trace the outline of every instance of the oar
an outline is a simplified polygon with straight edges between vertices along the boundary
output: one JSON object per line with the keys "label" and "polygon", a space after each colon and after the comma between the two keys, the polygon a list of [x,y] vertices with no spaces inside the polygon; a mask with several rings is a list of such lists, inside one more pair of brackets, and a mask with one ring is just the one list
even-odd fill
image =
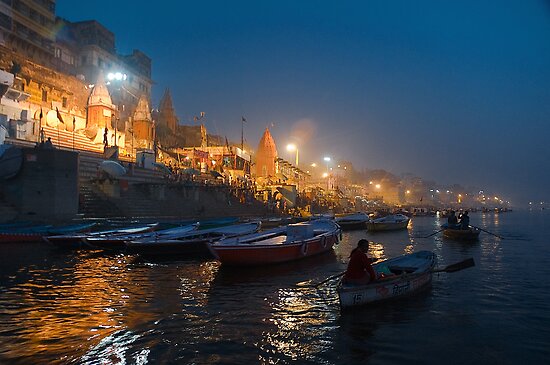
{"label": "oar", "polygon": [[301,282],[296,284],[297,286],[304,287],[311,287],[316,288],[327,282],[342,276],[345,274],[345,271],[338,274],[332,276],[318,283],[313,285],[309,284],[306,282]]}
{"label": "oar", "polygon": [[503,237],[488,231],[483,229],[479,227],[474,226],[470,226],[474,228],[475,228],[492,235],[500,239],[504,240],[505,238]]}
{"label": "oar", "polygon": [[471,267],[475,266],[475,263],[473,258],[469,258],[465,260],[454,264],[449,265],[445,267],[432,270],[432,272],[445,272],[449,273],[458,271]]}
{"label": "oar", "polygon": [[413,237],[411,238],[428,238],[444,230],[445,229],[441,229],[427,236]]}

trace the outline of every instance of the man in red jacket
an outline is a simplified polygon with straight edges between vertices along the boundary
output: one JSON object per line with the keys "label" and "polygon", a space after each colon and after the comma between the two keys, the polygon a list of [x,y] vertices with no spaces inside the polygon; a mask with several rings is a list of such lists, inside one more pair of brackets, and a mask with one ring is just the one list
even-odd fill
{"label": "man in red jacket", "polygon": [[359,240],[356,248],[350,253],[350,259],[343,281],[347,284],[363,285],[376,280],[377,276],[371,264],[375,261],[367,256],[367,254],[369,247],[369,241],[365,239]]}

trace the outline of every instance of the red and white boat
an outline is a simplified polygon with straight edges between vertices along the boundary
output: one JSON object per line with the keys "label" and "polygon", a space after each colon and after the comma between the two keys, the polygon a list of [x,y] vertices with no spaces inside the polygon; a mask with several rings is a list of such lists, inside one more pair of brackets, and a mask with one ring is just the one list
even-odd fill
{"label": "red and white boat", "polygon": [[322,219],[299,223],[276,228],[262,232],[234,238],[224,239],[214,243],[209,243],[209,248],[214,256],[224,265],[243,266],[248,266],[280,263],[297,260],[316,255],[332,250],[334,244],[339,243],[340,227],[334,221]]}

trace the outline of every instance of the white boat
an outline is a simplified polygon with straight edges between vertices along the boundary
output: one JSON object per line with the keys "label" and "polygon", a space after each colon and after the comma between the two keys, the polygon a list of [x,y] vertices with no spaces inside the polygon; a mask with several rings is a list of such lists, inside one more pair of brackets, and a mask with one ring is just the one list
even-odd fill
{"label": "white boat", "polygon": [[431,284],[432,276],[437,260],[435,254],[430,251],[420,251],[415,253],[405,255],[383,261],[372,266],[376,272],[388,275],[387,277],[377,280],[366,285],[354,285],[346,284],[341,281],[337,289],[341,308],[363,305],[384,300],[400,297],[417,292]]}
{"label": "white boat", "polygon": [[402,214],[394,214],[383,217],[369,220],[366,224],[368,231],[386,231],[406,229],[409,223],[410,218]]}
{"label": "white boat", "polygon": [[126,248],[126,242],[151,237],[164,237],[174,235],[180,235],[197,229],[199,224],[191,224],[152,232],[136,234],[122,235],[114,234],[116,235],[109,235],[98,237],[85,237],[81,240],[93,248],[111,250],[120,250]]}
{"label": "white boat", "polygon": [[357,212],[357,213],[337,215],[335,218],[336,223],[338,223],[343,230],[361,229],[366,227],[366,224],[369,220],[369,216],[365,213],[361,212]]}
{"label": "white boat", "polygon": [[50,243],[59,248],[81,248],[84,238],[92,237],[99,238],[119,236],[125,236],[139,234],[152,231],[160,224],[154,223],[141,226],[134,226],[108,230],[85,233],[67,234],[43,237],[45,241]]}
{"label": "white boat", "polygon": [[246,223],[200,230],[196,230],[180,234],[176,234],[143,238],[142,239],[126,242],[126,247],[129,252],[134,252],[149,255],[182,255],[189,256],[198,255],[202,256],[210,254],[207,243],[217,241],[224,238],[239,237],[257,232],[261,226],[261,222]]}

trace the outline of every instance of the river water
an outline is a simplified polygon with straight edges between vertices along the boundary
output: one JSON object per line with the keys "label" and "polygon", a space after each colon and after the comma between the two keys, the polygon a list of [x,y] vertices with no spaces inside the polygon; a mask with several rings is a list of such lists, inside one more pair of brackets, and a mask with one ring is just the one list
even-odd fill
{"label": "river water", "polygon": [[[410,238],[428,235],[438,230],[440,222],[437,217],[414,217],[408,231],[385,233],[345,232],[341,243],[331,253],[291,264],[249,269],[227,269],[214,261],[194,260],[151,261],[127,254],[106,254],[96,251],[63,252],[42,244],[1,244],[0,252],[0,364],[159,364],[163,363],[220,364],[466,364],[547,364],[550,357],[550,228],[548,211],[517,211],[502,214],[471,213],[471,224],[501,236],[504,240],[483,232],[476,243],[463,243],[446,240],[438,234],[428,238]],[[419,250],[434,250],[442,267],[473,256],[477,266],[459,272],[435,274],[431,289],[406,299],[340,313],[333,282],[316,289],[295,285],[308,279],[315,283],[344,270],[351,250],[360,238],[372,240],[370,256],[387,258]]]}

